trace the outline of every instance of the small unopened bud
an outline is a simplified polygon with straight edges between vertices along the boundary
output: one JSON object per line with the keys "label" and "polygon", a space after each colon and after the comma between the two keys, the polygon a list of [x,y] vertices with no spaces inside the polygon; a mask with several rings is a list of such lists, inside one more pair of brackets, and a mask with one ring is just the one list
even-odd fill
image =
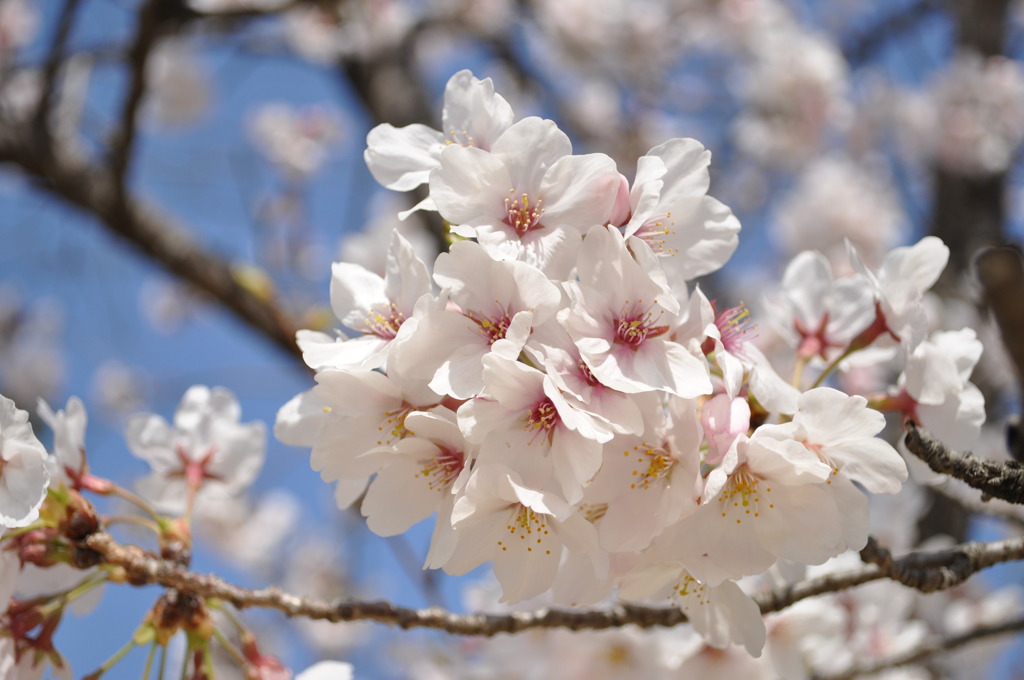
{"label": "small unopened bud", "polygon": [[191,559],[191,531],[187,522],[182,517],[163,525],[160,537],[160,554],[163,559],[170,560],[187,567]]}
{"label": "small unopened bud", "polygon": [[99,530],[99,520],[95,510],[91,503],[75,491],[70,491],[68,502],[65,509],[65,516],[60,526],[62,533],[73,541],[79,541]]}

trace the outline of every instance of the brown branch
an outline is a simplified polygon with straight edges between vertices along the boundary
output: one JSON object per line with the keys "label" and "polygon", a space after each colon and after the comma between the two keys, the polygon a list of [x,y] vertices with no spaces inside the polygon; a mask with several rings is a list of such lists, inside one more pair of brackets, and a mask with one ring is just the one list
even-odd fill
{"label": "brown branch", "polygon": [[941,485],[928,487],[936,494],[955,503],[970,514],[978,514],[1006,521],[1024,530],[1024,507],[1013,505],[997,499],[983,500],[979,498],[976,490],[959,483],[951,481]]}
{"label": "brown branch", "polygon": [[125,181],[131,161],[137,129],[138,111],[145,94],[149,58],[159,39],[162,24],[167,20],[165,9],[169,5],[163,0],[149,0],[141,8],[138,14],[138,24],[134,40],[126,56],[126,65],[130,74],[128,87],[117,122],[120,129],[110,148],[110,163],[115,189],[123,194],[125,188]]}
{"label": "brown branch", "polygon": [[57,88],[56,84],[59,72],[65,61],[67,44],[73,27],[80,0],[66,0],[61,12],[59,22],[43,70],[43,85],[35,111],[33,132],[40,142],[44,142],[49,135],[49,115]]}
{"label": "brown branch", "polygon": [[1024,465],[1014,461],[992,461],[980,458],[971,454],[953,451],[924,431],[910,423],[905,436],[905,443],[908,450],[929,465],[933,471],[951,476],[965,482],[970,486],[983,492],[986,496],[1001,499],[1016,504],[1024,504]]}
{"label": "brown branch", "polygon": [[942,636],[926,642],[915,648],[890,658],[857,666],[837,675],[821,676],[818,680],[845,680],[862,675],[870,675],[886,670],[925,661],[934,656],[948,652],[979,640],[1009,633],[1024,631],[1024,618],[1018,618],[997,623],[979,626],[961,634]]}
{"label": "brown branch", "polygon": [[[219,598],[239,608],[256,607],[277,609],[288,616],[333,621],[371,620],[404,628],[422,627],[444,630],[453,634],[492,636],[499,633],[512,633],[533,628],[606,629],[631,624],[644,628],[679,625],[687,620],[679,609],[620,604],[607,609],[573,610],[552,609],[504,614],[456,614],[439,608],[409,609],[384,601],[371,602],[347,600],[326,601],[292,595],[275,588],[247,589],[232,585],[215,576],[192,573],[177,563],[148,555],[136,546],[121,546],[107,533],[97,532],[80,541],[80,547],[95,553],[106,563],[124,568],[126,581],[135,585],[158,584],[205,598]],[[778,611],[808,597],[844,589],[886,577],[894,578],[907,585],[929,591],[955,585],[975,572],[998,563],[1024,558],[1024,538],[988,543],[967,543],[948,550],[913,553],[895,560],[872,544],[871,550],[883,552],[885,558],[859,568],[810,580],[756,596],[762,613]]]}
{"label": "brown branch", "polygon": [[[1024,297],[1024,261],[1018,248],[1008,247],[993,247],[980,252],[974,260],[975,272],[983,290],[983,301],[991,312],[999,328],[1002,342],[1015,368],[1018,382],[1018,395],[1024,395],[1024,305],[1020,304]],[[1019,436],[1017,426],[1013,425],[1010,447],[1010,453],[1016,460],[1024,462],[1024,437]]]}
{"label": "brown branch", "polygon": [[120,194],[109,169],[77,158],[56,142],[44,149],[38,148],[20,125],[0,126],[0,161],[16,164],[30,177],[39,180],[39,186],[56,197],[94,217],[108,230],[122,238],[170,272],[208,295],[279,347],[298,358],[302,356],[295,341],[296,323],[269,295],[259,295],[240,283],[230,263],[203,248],[182,228],[154,207],[129,194]]}

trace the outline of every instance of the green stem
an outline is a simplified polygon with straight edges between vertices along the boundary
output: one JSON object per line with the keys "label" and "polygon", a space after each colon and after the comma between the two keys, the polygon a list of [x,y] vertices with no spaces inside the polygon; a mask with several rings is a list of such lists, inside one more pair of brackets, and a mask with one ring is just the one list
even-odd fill
{"label": "green stem", "polygon": [[111,489],[111,493],[135,505],[147,513],[154,521],[158,525],[162,525],[163,519],[149,504],[142,499],[126,489],[114,483]]}
{"label": "green stem", "polygon": [[241,669],[245,670],[248,665],[248,662],[243,655],[226,637],[219,629],[214,628],[213,633],[214,636],[221,645],[238,664]]}
{"label": "green stem", "polygon": [[159,647],[155,641],[150,646],[150,648],[143,671],[143,680],[149,680],[152,664],[155,657],[157,647]]}
{"label": "green stem", "polygon": [[823,371],[814,382],[809,389],[813,389],[819,387],[828,376],[838,367],[841,362],[858,350],[858,348],[851,346],[846,348],[843,352],[827,365]]}
{"label": "green stem", "polygon": [[129,652],[136,646],[134,640],[131,640],[127,643],[113,655],[93,674],[90,677],[97,679],[117,663]]}

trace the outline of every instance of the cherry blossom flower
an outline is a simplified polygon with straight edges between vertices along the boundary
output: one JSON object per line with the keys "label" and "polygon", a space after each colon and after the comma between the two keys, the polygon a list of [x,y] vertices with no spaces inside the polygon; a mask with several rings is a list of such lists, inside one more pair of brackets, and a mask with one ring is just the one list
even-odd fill
{"label": "cherry blossom flower", "polygon": [[710,585],[699,581],[683,567],[673,562],[656,562],[636,569],[621,579],[619,593],[625,599],[669,598],[687,615],[691,625],[700,633],[706,643],[716,648],[725,648],[733,644],[742,645],[752,657],[760,657],[766,638],[765,626],[757,603],[733,581],[724,581],[717,585]]}
{"label": "cherry blossom flower", "polygon": [[613,159],[603,154],[573,155],[570,140],[552,121],[531,117],[517,122],[500,135],[489,153],[477,148],[451,145],[441,153],[441,166],[430,174],[430,193],[441,215],[452,224],[452,232],[465,238],[476,238],[488,254],[497,259],[521,260],[538,268],[555,280],[566,280],[572,267],[581,234],[595,224],[603,224],[608,220],[620,180]]}
{"label": "cherry blossom flower", "polygon": [[45,449],[35,436],[28,420],[28,413],[17,408],[12,400],[0,394],[0,478],[2,485],[0,496],[0,529],[27,526],[38,518],[39,509],[46,495],[50,479],[47,469],[47,455]]}
{"label": "cherry blossom flower", "polygon": [[440,153],[449,145],[471,146],[488,152],[500,135],[512,125],[514,114],[508,102],[495,92],[491,79],[478,80],[469,70],[462,70],[452,76],[446,86],[442,111],[442,130],[438,131],[421,124],[413,124],[400,128],[384,123],[373,128],[367,136],[367,148],[364,154],[365,162],[376,180],[385,187],[398,191],[408,191],[428,181],[431,171],[440,167]]}
{"label": "cherry blossom flower", "polygon": [[228,493],[238,493],[252,483],[263,464],[265,448],[265,428],[262,422],[240,423],[241,410],[233,394],[225,388],[195,385],[186,391],[175,413],[173,425],[168,424],[162,417],[152,414],[138,414],[130,418],[126,426],[126,440],[132,453],[150,463],[154,471],[138,483],[139,493],[163,512],[179,513],[189,509],[193,495],[211,485],[222,486]]}
{"label": "cherry blossom flower", "polygon": [[560,291],[540,271],[522,262],[493,260],[479,244],[467,241],[454,244],[448,253],[442,253],[434,265],[434,279],[456,307],[425,314],[416,327],[398,346],[394,369],[405,375],[429,380],[432,390],[460,399],[469,398],[479,393],[483,386],[483,357],[490,352],[511,359],[518,357],[532,329],[552,318],[561,300]]}
{"label": "cherry blossom flower", "polygon": [[652,149],[638,161],[636,178],[630,192],[628,222],[624,225],[624,235],[642,240],[662,259],[662,264],[673,285],[673,290],[685,291],[685,282],[719,269],[730,257],[738,245],[739,222],[728,207],[706,195],[710,181],[708,167],[712,155],[696,140],[679,138],[670,140]]}
{"label": "cherry blossom flower", "polygon": [[867,406],[867,399],[858,395],[847,395],[835,389],[822,387],[809,390],[801,395],[798,410],[791,421],[783,424],[763,426],[759,431],[763,437],[795,439],[814,451],[825,464],[841,471],[846,476],[873,493],[897,493],[907,477],[907,469],[903,460],[892,446],[876,436],[885,426],[885,416]]}
{"label": "cherry blossom flower", "polygon": [[624,392],[633,393],[660,390],[688,398],[710,393],[711,387],[706,361],[690,353],[685,346],[665,337],[676,319],[662,302],[666,293],[629,254],[620,235],[605,227],[594,227],[588,233],[579,254],[578,268],[579,282],[573,289],[574,304],[558,313],[558,318],[578,346],[583,359],[594,376],[605,385]]}
{"label": "cherry blossom flower", "polygon": [[[346,326],[361,334],[348,340],[321,335],[304,334],[300,337],[304,361],[314,369],[339,368],[373,369],[385,366],[392,343],[407,320],[413,317],[418,300],[431,292],[430,274],[407,240],[395,230],[388,251],[386,275],[382,278],[356,264],[336,263],[332,266],[331,302],[334,313]],[[430,302],[424,301],[422,315],[430,309]]]}
{"label": "cherry blossom flower", "polygon": [[[371,531],[382,536],[393,536],[407,531],[412,525],[436,512],[438,516],[438,532],[443,532],[446,525],[450,527],[455,494],[465,482],[471,461],[475,456],[475,447],[468,445],[457,423],[455,413],[439,407],[431,412],[412,412],[405,418],[404,426],[408,434],[388,450],[377,450],[366,455],[381,458],[383,464],[367,490],[361,509]],[[397,498],[403,499],[401,503],[394,503]]]}
{"label": "cherry blossom flower", "polygon": [[548,323],[535,328],[523,350],[541,367],[570,405],[597,418],[608,428],[620,434],[642,434],[645,428],[644,413],[652,412],[660,406],[655,393],[629,394],[610,388],[597,379],[583,360],[578,347],[559,323]]}
{"label": "cherry blossom flower", "polygon": [[805,251],[798,254],[786,267],[778,297],[767,301],[768,308],[773,312],[773,319],[785,338],[797,346],[798,357],[808,359],[816,356],[829,361],[838,351],[846,348],[856,335],[869,326],[874,318],[875,312],[870,284],[863,276],[857,275],[834,279],[829,261],[819,252]]}
{"label": "cherry blossom flower", "polygon": [[673,398],[666,409],[658,409],[669,413],[664,423],[651,422],[643,436],[619,436],[606,445],[606,454],[600,471],[587,491],[585,502],[593,502],[600,499],[607,505],[597,525],[602,548],[612,552],[628,552],[642,550],[668,526],[697,511],[703,484],[699,474],[700,460],[701,429],[697,418],[695,401]]}
{"label": "cherry blossom flower", "polygon": [[283,443],[312,447],[311,464],[326,482],[338,482],[335,499],[340,508],[348,507],[365,489],[369,479],[383,464],[382,458],[362,455],[382,447],[387,449],[408,435],[404,422],[407,415],[416,410],[427,410],[439,404],[442,398],[428,387],[425,381],[409,379],[391,370],[388,375],[368,370],[331,370],[320,370],[316,376],[317,384],[313,389],[296,396],[278,412],[274,433]]}
{"label": "cherry blossom flower", "polygon": [[722,463],[708,474],[699,510],[667,531],[655,541],[653,555],[666,554],[682,562],[694,577],[709,585],[717,585],[725,580],[761,573],[782,557],[806,564],[819,564],[845,550],[845,522],[852,521],[863,525],[866,539],[867,513],[866,502],[862,502],[861,516],[842,517],[833,496],[825,489],[832,470],[811,451],[795,440],[772,439],[761,435],[764,425],[749,438],[744,435],[737,437]]}
{"label": "cherry blossom flower", "polygon": [[600,552],[596,531],[592,524],[555,494],[536,490],[523,486],[515,473],[500,464],[477,467],[467,483],[463,494],[457,499],[452,515],[455,544],[447,560],[441,565],[448,574],[461,575],[487,561],[493,560],[495,575],[502,586],[502,601],[513,603],[538,595],[551,587],[556,577],[564,550],[585,554],[600,577],[607,571],[606,557]]}
{"label": "cherry blossom flower", "polygon": [[671,329],[669,337],[699,345],[701,351],[718,367],[714,374],[716,387],[720,383],[726,394],[734,397],[739,396],[745,387],[749,388],[749,393],[765,408],[773,412],[789,414],[795,411],[799,391],[780,377],[763,353],[752,341],[755,336],[748,309],[743,304],[727,309],[716,315],[712,304],[697,286],[694,291],[679,323]]}
{"label": "cherry blossom flower", "polygon": [[985,419],[984,397],[979,389],[968,380],[981,355],[983,346],[972,329],[966,328],[959,331],[938,332],[920,343],[907,357],[906,366],[898,381],[898,386],[890,396],[881,400],[877,408],[900,411],[903,416],[920,424],[952,448],[963,450],[973,447],[978,442]]}
{"label": "cherry blossom flower", "polygon": [[945,267],[949,257],[949,248],[937,237],[927,236],[913,246],[896,248],[888,253],[877,273],[871,271],[861,261],[854,247],[847,243],[851,262],[856,270],[866,277],[874,291],[878,314],[874,325],[862,334],[865,345],[887,332],[897,339],[905,349],[912,350],[927,335],[927,322],[922,301],[923,295],[934,284]]}
{"label": "cherry blossom flower", "polygon": [[544,373],[525,364],[490,354],[484,357],[484,389],[482,395],[465,403],[459,410],[459,422],[468,439],[480,445],[480,465],[498,462],[517,472],[526,485],[547,490],[550,476],[560,485],[562,497],[571,504],[581,500],[583,486],[589,482],[601,465],[602,443],[611,439],[614,434],[591,415],[569,403]]}
{"label": "cherry blossom flower", "polygon": [[54,436],[52,455],[48,459],[48,465],[51,481],[59,481],[72,486],[87,470],[84,441],[87,417],[83,403],[76,397],[70,397],[64,409],[55,413],[45,401],[40,398],[37,409],[40,418],[52,429]]}

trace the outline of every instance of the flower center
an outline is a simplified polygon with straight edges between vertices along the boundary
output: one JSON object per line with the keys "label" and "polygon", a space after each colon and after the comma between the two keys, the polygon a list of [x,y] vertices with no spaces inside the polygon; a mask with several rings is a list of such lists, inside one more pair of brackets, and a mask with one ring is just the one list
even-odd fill
{"label": "flower center", "polygon": [[525,424],[525,429],[534,433],[535,437],[547,435],[552,431],[559,421],[559,417],[556,409],[550,398],[545,397],[543,400],[536,404],[532,410],[527,414]]}
{"label": "flower center", "polygon": [[[510,541],[497,541],[502,550],[507,552],[509,545],[514,549],[525,547],[527,552],[533,552],[535,547],[540,551],[543,546],[544,538],[550,534],[544,516],[536,513],[531,509],[519,503],[510,507],[512,514],[506,528],[508,532]],[[550,555],[552,550],[546,548],[545,554]],[[519,541],[514,540],[517,536]]]}
{"label": "flower center", "polygon": [[405,316],[397,307],[393,302],[387,307],[380,306],[372,308],[366,319],[365,323],[368,329],[368,334],[372,334],[385,339],[394,339],[400,327],[405,320]]}
{"label": "flower center", "polygon": [[[768,502],[766,508],[762,503],[762,496],[766,500],[771,501],[771,487],[759,488],[760,478],[751,472],[744,463],[733,474],[728,485],[721,492],[718,498],[719,502],[723,504],[721,516],[726,517],[729,512],[737,513],[755,518],[759,517],[762,510],[774,509],[774,503]],[[742,517],[737,516],[735,520],[737,524],[742,524]]]}
{"label": "flower center", "polygon": [[449,488],[464,468],[464,455],[462,451],[454,451],[445,447],[439,446],[437,455],[425,461],[420,473],[429,480],[428,485],[431,490],[445,491]]}
{"label": "flower center", "polygon": [[675,234],[675,224],[670,211],[662,217],[649,219],[633,234],[647,243],[656,254],[666,256],[674,256],[678,253],[678,249],[667,245],[667,237]]}
{"label": "flower center", "polygon": [[489,344],[492,344],[498,340],[504,338],[511,322],[511,317],[509,313],[503,310],[500,315],[495,317],[479,316],[476,312],[470,311],[465,312],[466,316],[472,320],[477,326],[478,332],[487,339]]}
{"label": "flower center", "polygon": [[636,467],[630,474],[635,478],[629,487],[633,489],[640,488],[645,490],[650,488],[652,482],[667,477],[675,463],[675,459],[671,455],[664,447],[655,447],[643,443],[623,452],[625,457],[631,457]]}
{"label": "flower center", "polygon": [[648,337],[655,337],[666,333],[670,327],[666,325],[657,326],[656,322],[660,319],[660,312],[657,318],[649,311],[641,311],[636,309],[643,303],[639,300],[628,312],[629,302],[628,300],[617,320],[615,342],[629,347],[636,352]]}
{"label": "flower center", "polygon": [[508,198],[504,200],[506,213],[505,223],[521,237],[529,231],[542,228],[539,222],[544,210],[542,206],[543,199],[539,199],[532,206],[528,194],[523,193],[519,199]]}
{"label": "flower center", "polygon": [[735,307],[726,309],[716,318],[715,323],[720,332],[722,344],[726,351],[732,354],[742,354],[743,345],[755,336],[756,325],[750,325],[750,312],[743,302]]}

